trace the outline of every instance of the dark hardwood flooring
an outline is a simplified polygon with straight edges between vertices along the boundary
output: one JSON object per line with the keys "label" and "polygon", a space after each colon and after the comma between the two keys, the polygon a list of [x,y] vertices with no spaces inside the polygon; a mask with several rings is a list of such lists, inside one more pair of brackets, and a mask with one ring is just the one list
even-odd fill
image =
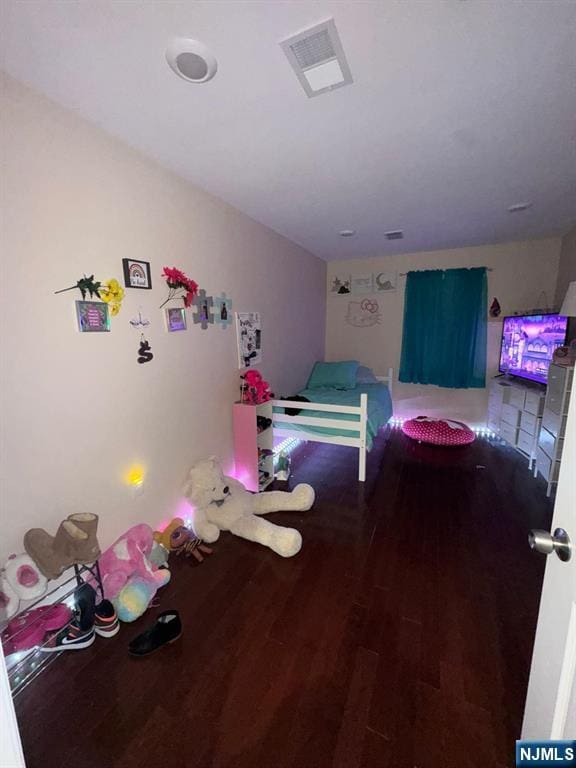
{"label": "dark hardwood flooring", "polygon": [[[277,513],[274,520],[300,528],[305,544],[299,556],[285,560],[254,544],[223,534],[214,555],[200,567],[175,560],[172,582],[159,593],[160,605],[110,640],[99,638],[89,650],[65,653],[17,698],[16,705],[28,768],[181,768],[502,768],[513,765],[514,741],[519,736],[545,560],[527,549],[526,534],[529,527],[549,527],[552,509],[541,481],[532,479],[524,460],[512,450],[481,439],[468,448],[446,449],[417,445],[395,429],[379,437],[369,458],[367,483],[357,484],[355,451],[311,444],[299,449],[292,483],[309,480],[317,490],[317,502],[309,514]],[[133,659],[127,655],[126,644],[168,606],[179,609],[185,626],[182,639],[148,659]]]}

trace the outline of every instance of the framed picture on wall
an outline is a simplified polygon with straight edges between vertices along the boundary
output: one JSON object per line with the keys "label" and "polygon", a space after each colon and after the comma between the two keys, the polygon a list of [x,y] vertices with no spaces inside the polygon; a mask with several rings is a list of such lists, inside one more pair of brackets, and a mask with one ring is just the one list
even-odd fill
{"label": "framed picture on wall", "polygon": [[237,330],[238,361],[240,369],[249,368],[258,365],[262,362],[262,358],[261,317],[259,312],[236,312]]}
{"label": "framed picture on wall", "polygon": [[354,275],[353,274],[351,283],[352,293],[356,295],[367,295],[374,292],[374,286],[373,273],[368,274]]}
{"label": "framed picture on wall", "polygon": [[75,302],[78,324],[80,332],[110,332],[110,321],[108,308],[108,304],[101,302],[79,300]]}
{"label": "framed picture on wall", "polygon": [[376,292],[389,292],[396,291],[397,287],[397,272],[393,271],[383,271],[374,274],[374,287]]}
{"label": "framed picture on wall", "polygon": [[167,332],[185,331],[187,328],[186,316],[184,307],[170,307],[165,309],[165,317]]}
{"label": "framed picture on wall", "polygon": [[349,274],[336,274],[331,278],[329,292],[332,295],[349,295],[351,292],[351,278]]}
{"label": "framed picture on wall", "polygon": [[149,262],[125,258],[123,260],[123,267],[125,286],[129,288],[148,289],[152,289],[150,266]]}

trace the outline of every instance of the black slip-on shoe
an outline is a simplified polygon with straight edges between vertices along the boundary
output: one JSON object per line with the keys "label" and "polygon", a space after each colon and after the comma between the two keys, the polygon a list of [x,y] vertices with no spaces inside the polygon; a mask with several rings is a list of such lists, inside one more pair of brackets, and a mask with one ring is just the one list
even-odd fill
{"label": "black slip-on shoe", "polygon": [[160,614],[153,625],[131,641],[129,644],[129,653],[136,656],[145,656],[178,639],[182,632],[182,625],[178,611],[174,610],[167,610]]}

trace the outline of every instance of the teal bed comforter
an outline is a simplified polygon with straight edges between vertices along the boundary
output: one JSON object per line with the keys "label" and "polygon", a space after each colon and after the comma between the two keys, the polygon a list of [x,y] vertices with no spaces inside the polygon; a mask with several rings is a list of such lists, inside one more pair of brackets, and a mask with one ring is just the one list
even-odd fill
{"label": "teal bed comforter", "polygon": [[[332,388],[312,389],[304,389],[297,394],[307,398],[311,402],[344,406],[360,406],[360,394],[366,393],[368,397],[367,448],[371,449],[373,439],[381,427],[386,424],[392,415],[392,403],[388,387],[382,383],[376,384],[361,384],[350,390],[337,390]],[[276,422],[274,427],[288,429],[305,433],[312,433],[350,437],[358,437],[358,430],[344,428],[340,429],[314,426],[300,426],[290,423]],[[299,415],[348,421],[359,421],[359,417],[352,414],[332,413],[321,411],[306,410]],[[283,408],[274,408],[274,413],[283,413]],[[294,402],[294,407],[298,408],[298,403]]]}

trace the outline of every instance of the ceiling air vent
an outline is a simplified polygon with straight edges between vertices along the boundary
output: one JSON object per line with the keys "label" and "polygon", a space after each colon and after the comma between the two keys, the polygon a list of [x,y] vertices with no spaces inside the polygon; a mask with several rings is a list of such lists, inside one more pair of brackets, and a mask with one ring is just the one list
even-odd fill
{"label": "ceiling air vent", "polygon": [[394,231],[389,231],[385,233],[385,236],[387,240],[397,240],[402,239],[404,238],[404,234],[402,230],[398,230]]}
{"label": "ceiling air vent", "polygon": [[306,94],[310,97],[316,96],[354,82],[338,34],[334,20],[330,19],[285,40],[280,43]]}

